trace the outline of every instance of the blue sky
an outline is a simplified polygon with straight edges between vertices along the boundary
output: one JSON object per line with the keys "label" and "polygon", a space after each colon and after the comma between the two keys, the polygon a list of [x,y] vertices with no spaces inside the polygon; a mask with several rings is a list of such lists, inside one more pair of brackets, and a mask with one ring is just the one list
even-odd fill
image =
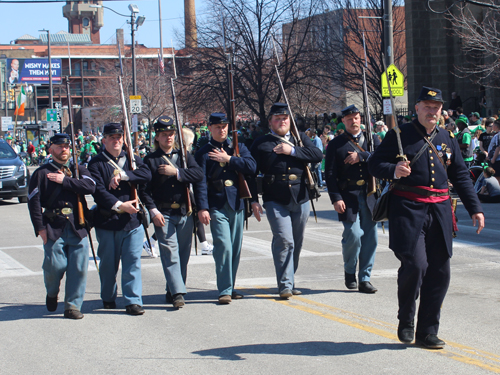
{"label": "blue sky", "polygon": [[[68,20],[62,16],[62,9],[66,2],[55,3],[6,4],[0,1],[0,11],[2,18],[0,25],[0,44],[8,44],[22,35],[27,34],[38,37],[41,29],[48,29],[52,34],[62,30],[68,32]],[[159,31],[158,0],[131,0],[129,1],[105,1],[104,5],[122,14],[130,14],[128,6],[131,2],[139,6],[139,15],[146,16],[146,21],[138,30],[136,34],[137,43],[144,44],[148,47],[159,47]],[[183,48],[183,16],[184,0],[162,0],[161,6],[162,10],[163,48],[170,47],[172,39],[175,48]],[[100,30],[101,43],[108,44],[115,42],[114,34],[117,28],[124,28],[126,43],[130,43],[130,26],[126,22],[128,18],[121,17],[104,8],[104,25]],[[197,18],[203,17],[204,7],[205,0],[195,0]],[[181,42],[176,39],[175,31],[181,35]]]}

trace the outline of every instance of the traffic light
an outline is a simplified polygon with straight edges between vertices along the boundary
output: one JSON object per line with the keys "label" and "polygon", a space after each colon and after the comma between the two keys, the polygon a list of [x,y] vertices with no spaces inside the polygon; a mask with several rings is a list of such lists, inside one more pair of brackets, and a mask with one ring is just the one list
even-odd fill
{"label": "traffic light", "polygon": [[15,93],[14,89],[10,89],[6,91],[3,91],[4,96],[2,97],[5,98],[6,98],[8,102],[12,102],[15,101]]}

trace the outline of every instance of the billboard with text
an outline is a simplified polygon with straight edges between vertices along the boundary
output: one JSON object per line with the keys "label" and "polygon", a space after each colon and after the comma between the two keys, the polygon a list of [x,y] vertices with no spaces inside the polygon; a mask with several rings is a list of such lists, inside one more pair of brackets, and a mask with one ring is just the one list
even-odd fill
{"label": "billboard with text", "polygon": [[[48,59],[23,59],[7,59],[7,82],[10,84],[49,84],[49,66]],[[54,84],[59,84],[63,81],[61,80],[62,72],[62,66],[61,59],[51,59],[52,70],[52,79]]]}

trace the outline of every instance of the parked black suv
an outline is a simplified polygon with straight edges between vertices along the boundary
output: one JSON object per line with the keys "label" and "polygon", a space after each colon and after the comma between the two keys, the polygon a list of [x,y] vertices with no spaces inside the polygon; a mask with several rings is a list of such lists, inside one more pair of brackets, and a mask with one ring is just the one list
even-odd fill
{"label": "parked black suv", "polygon": [[6,141],[0,139],[0,198],[5,199],[9,199],[17,197],[20,203],[27,203],[28,199],[29,171],[25,164]]}

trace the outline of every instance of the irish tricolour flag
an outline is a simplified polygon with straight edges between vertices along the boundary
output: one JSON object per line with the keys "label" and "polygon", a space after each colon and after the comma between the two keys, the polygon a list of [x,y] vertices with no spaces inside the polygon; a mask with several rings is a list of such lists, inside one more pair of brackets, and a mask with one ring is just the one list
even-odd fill
{"label": "irish tricolour flag", "polygon": [[16,109],[13,115],[24,116],[25,106],[26,98],[26,94],[25,87],[21,85],[21,89],[17,98],[16,103]]}

